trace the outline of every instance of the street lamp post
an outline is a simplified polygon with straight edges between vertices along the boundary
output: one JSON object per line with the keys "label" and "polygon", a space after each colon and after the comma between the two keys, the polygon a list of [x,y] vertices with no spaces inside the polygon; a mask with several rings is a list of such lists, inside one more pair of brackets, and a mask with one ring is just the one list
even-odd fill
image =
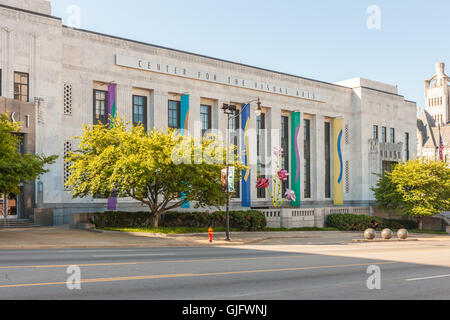
{"label": "street lamp post", "polygon": [[244,104],[244,108],[237,114],[235,114],[238,108],[234,105],[224,104],[222,109],[227,116],[228,124],[227,123],[226,144],[226,191],[227,195],[226,206],[226,241],[230,241],[230,199],[229,172],[230,168],[229,159],[230,132],[230,121],[235,119],[241,116],[241,115],[251,103],[257,101],[257,109],[255,113],[259,116],[262,112],[260,99],[258,98],[250,101]]}

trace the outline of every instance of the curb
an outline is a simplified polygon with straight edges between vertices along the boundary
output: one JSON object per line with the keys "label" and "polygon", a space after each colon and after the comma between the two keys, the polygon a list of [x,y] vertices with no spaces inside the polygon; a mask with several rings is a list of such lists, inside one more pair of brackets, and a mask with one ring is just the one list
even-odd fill
{"label": "curb", "polygon": [[419,241],[423,241],[420,239],[415,238],[411,239],[403,239],[405,240],[399,239],[391,239],[387,240],[381,239],[368,240],[362,239],[353,239],[352,242],[355,243],[377,243],[396,242],[408,242]]}

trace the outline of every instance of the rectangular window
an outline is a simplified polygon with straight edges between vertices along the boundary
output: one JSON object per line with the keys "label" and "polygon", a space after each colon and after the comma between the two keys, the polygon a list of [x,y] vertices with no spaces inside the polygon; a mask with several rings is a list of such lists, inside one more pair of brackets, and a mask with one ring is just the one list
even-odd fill
{"label": "rectangular window", "polygon": [[374,140],[378,141],[379,137],[378,126],[374,125],[373,128],[373,140]]}
{"label": "rectangular window", "polygon": [[210,131],[212,126],[211,123],[211,106],[206,105],[202,105],[200,106],[201,110],[200,109],[201,113],[202,133],[202,136],[205,136],[205,134],[209,129]]}
{"label": "rectangular window", "polygon": [[395,143],[395,130],[396,129],[392,128],[390,130],[390,141],[391,143]]}
{"label": "rectangular window", "polygon": [[15,72],[14,73],[14,99],[20,101],[25,102],[29,102],[29,76],[27,73]]}
{"label": "rectangular window", "polygon": [[18,141],[17,150],[21,155],[25,155],[25,134],[17,133],[15,133],[11,134],[18,138]]}
{"label": "rectangular window", "polygon": [[310,120],[304,120],[304,198],[309,199],[307,198],[311,198],[311,144],[310,129],[311,131],[310,124]]}
{"label": "rectangular window", "polygon": [[382,141],[383,143],[387,143],[387,129],[386,127],[382,127]]}
{"label": "rectangular window", "polygon": [[133,125],[135,126],[139,126],[137,125],[142,124],[145,130],[147,130],[147,97],[143,96],[142,96],[133,95]]}
{"label": "rectangular window", "polygon": [[385,176],[387,172],[392,172],[393,167],[397,164],[397,162],[385,161],[383,161],[382,164],[382,175]]}
{"label": "rectangular window", "polygon": [[[290,154],[289,145],[289,117],[285,116],[282,116],[282,120],[281,123],[282,127],[281,132],[281,146],[283,149],[283,155],[281,163],[282,169],[286,169],[289,173],[289,152]],[[289,177],[287,181],[283,181],[282,190],[282,195],[283,197],[286,192],[286,191],[289,187]]]}
{"label": "rectangular window", "polygon": [[325,124],[325,198],[331,198],[331,124],[327,122]]}
{"label": "rectangular window", "polygon": [[[264,177],[266,176],[262,175],[262,171],[265,167],[263,163],[262,164],[262,159],[265,159],[264,155],[265,147],[265,139],[264,135],[265,125],[265,114],[261,114],[261,115],[257,117],[257,173],[258,179],[261,178],[266,178]],[[257,198],[260,199],[265,199],[266,197],[266,193],[265,189],[258,189],[257,192]]]}
{"label": "rectangular window", "polygon": [[[235,151],[235,155],[239,155],[240,145],[240,129],[240,119],[239,115],[240,111],[239,110],[235,110],[233,116],[237,118],[231,121],[230,126],[230,133],[231,137],[230,140],[233,145],[237,147]],[[240,180],[237,180],[235,184],[235,193],[233,194],[233,198],[240,198]]]}
{"label": "rectangular window", "polygon": [[405,157],[406,161],[410,160],[410,151],[409,146],[410,142],[409,133],[405,133]]}
{"label": "rectangular window", "polygon": [[168,105],[168,124],[169,128],[176,129],[180,129],[181,127],[181,103],[178,101],[169,100]]}
{"label": "rectangular window", "polygon": [[106,125],[108,124],[108,92],[106,91],[98,90],[94,90],[94,125],[98,125],[100,121],[100,123]]}

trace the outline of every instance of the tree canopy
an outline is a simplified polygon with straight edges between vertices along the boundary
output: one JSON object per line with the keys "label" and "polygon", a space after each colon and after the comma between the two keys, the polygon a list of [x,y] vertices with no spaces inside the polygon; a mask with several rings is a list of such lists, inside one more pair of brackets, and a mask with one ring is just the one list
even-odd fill
{"label": "tree canopy", "polygon": [[373,189],[377,202],[379,208],[398,210],[404,214],[418,219],[421,228],[425,217],[436,215],[446,211],[450,211],[450,169],[446,163],[421,159],[417,159],[396,165],[391,172],[387,172],[379,181],[376,188]]}
{"label": "tree canopy", "polygon": [[57,156],[46,157],[42,155],[27,154],[23,155],[19,152],[20,137],[14,134],[20,131],[20,124],[11,122],[7,114],[0,114],[0,193],[7,194],[18,194],[20,191],[20,183],[34,180],[42,174],[48,172],[48,170],[44,168],[45,165],[54,163],[57,158]]}
{"label": "tree canopy", "polygon": [[[161,214],[182,206],[188,202],[194,202],[197,207],[218,207],[225,204],[226,196],[222,189],[221,174],[226,158],[226,153],[217,136],[211,135],[203,139],[198,139],[183,136],[174,131],[163,132],[156,129],[146,132],[141,125],[135,126],[117,117],[113,128],[107,128],[102,125],[84,126],[82,136],[75,138],[80,139],[79,150],[72,152],[66,160],[70,163],[70,177],[65,185],[71,189],[73,197],[83,197],[101,195],[108,197],[114,194],[121,198],[130,197],[148,206],[153,225],[157,227]],[[245,168],[234,154],[235,146],[229,152],[233,154],[231,162],[238,172]]]}

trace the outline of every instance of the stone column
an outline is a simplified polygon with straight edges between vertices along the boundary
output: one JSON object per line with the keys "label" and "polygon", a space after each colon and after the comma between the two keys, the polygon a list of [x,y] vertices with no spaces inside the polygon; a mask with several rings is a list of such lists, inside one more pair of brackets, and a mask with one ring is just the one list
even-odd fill
{"label": "stone column", "polygon": [[1,29],[2,37],[2,47],[4,48],[2,51],[2,62],[3,68],[2,75],[3,79],[2,84],[3,88],[2,89],[2,95],[8,98],[14,98],[13,78],[13,72],[12,67],[14,63],[13,58],[14,60],[14,52],[13,39],[14,31],[6,27]]}
{"label": "stone column", "polygon": [[117,95],[116,99],[117,107],[117,115],[123,119],[127,119],[128,121],[132,121],[133,119],[132,102],[132,89],[131,85],[125,84],[120,84],[120,82],[117,86]]}
{"label": "stone column", "polygon": [[164,130],[168,129],[168,92],[166,91],[155,89],[152,96],[151,103],[151,108],[154,112],[154,125],[157,129]]}
{"label": "stone column", "polygon": [[30,101],[34,101],[34,97],[39,97],[38,84],[40,80],[37,78],[39,61],[38,52],[38,36],[33,33],[30,35],[30,43],[29,66],[29,73],[30,71],[29,80],[29,97]]}
{"label": "stone column", "polygon": [[188,128],[187,128],[191,136],[193,136],[197,138],[201,138],[202,128],[200,110],[201,99],[199,95],[191,93],[189,97],[189,121]]}
{"label": "stone column", "polygon": [[[81,98],[79,102],[76,100],[76,96],[74,96],[74,108],[73,113],[75,117],[80,116],[83,125],[93,125],[93,83],[86,75],[81,75]],[[78,112],[77,108],[81,108]]]}
{"label": "stone column", "polygon": [[316,115],[312,122],[311,129],[311,179],[312,199],[316,201],[325,201],[325,137],[324,133],[325,129],[325,122],[324,117],[320,115]]}

